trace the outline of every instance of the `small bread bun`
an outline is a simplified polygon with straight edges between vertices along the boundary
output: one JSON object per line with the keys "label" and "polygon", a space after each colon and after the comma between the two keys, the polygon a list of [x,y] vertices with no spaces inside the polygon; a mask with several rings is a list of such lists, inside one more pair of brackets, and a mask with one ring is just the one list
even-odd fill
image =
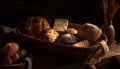
{"label": "small bread bun", "polygon": [[97,26],[93,24],[89,23],[86,23],[82,25],[78,30],[78,34],[77,35],[80,40],[88,40],[90,42],[96,42],[100,37],[102,33],[102,30]]}
{"label": "small bread bun", "polygon": [[[45,30],[43,30],[45,31],[41,33],[43,34],[39,37],[42,39],[50,42],[55,42],[55,40],[59,37],[59,33],[55,30],[51,28]],[[42,36],[42,37],[41,38],[41,36]]]}
{"label": "small bread bun", "polygon": [[72,28],[68,28],[66,32],[72,34],[77,34],[78,32],[76,29]]}
{"label": "small bread bun", "polygon": [[71,45],[77,42],[78,40],[76,36],[72,34],[64,34],[60,36],[57,41],[58,43],[67,44]]}
{"label": "small bread bun", "polygon": [[90,47],[90,42],[88,40],[85,40],[78,42],[72,45],[75,47],[82,47],[87,48],[85,47]]}
{"label": "small bread bun", "polygon": [[2,47],[4,48],[0,48],[0,64],[3,65],[9,65],[15,63],[16,61],[20,61],[18,60],[26,56],[27,55],[27,51],[23,49],[19,49],[19,45],[15,42],[10,42],[6,44],[4,44],[6,45]]}
{"label": "small bread bun", "polygon": [[10,42],[6,44],[5,47],[4,46],[2,50],[4,51],[4,55],[7,55],[4,57],[8,57],[8,58],[12,56],[14,54],[19,50],[19,45],[15,42]]}
{"label": "small bread bun", "polygon": [[39,36],[40,33],[44,30],[48,28],[50,28],[49,21],[48,23],[47,19],[41,16],[32,16],[34,17],[30,17],[25,21],[23,27],[24,25],[24,29],[23,29],[25,34],[31,35],[32,36],[36,36],[34,37]]}
{"label": "small bread bun", "polygon": [[20,50],[16,53],[11,56],[12,57],[6,58],[5,58],[4,62],[1,64],[5,65],[9,65],[15,63],[16,61],[20,61],[18,60],[26,56],[27,55],[27,51],[23,49]]}
{"label": "small bread bun", "polygon": [[0,55],[1,59],[0,57],[0,63],[3,64],[7,64],[11,63],[12,60],[8,58],[10,58],[16,53],[19,51],[19,45],[15,42],[8,42],[10,43],[6,43],[5,46],[3,46],[0,50]]}

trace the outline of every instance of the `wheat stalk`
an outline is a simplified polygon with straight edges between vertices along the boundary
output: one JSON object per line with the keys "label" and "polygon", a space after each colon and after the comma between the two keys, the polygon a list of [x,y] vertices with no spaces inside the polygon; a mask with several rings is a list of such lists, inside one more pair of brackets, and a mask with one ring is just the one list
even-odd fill
{"label": "wheat stalk", "polygon": [[118,2],[115,0],[110,0],[110,2],[107,0],[102,0],[102,8],[104,15],[104,19],[108,21],[111,21],[116,13],[120,7],[120,3],[119,5]]}

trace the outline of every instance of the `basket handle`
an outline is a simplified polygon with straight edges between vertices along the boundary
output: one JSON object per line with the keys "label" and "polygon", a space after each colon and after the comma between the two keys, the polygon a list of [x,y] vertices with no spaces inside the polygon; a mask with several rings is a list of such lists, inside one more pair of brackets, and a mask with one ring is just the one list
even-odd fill
{"label": "basket handle", "polygon": [[95,46],[97,47],[92,53],[91,55],[90,53],[90,59],[86,62],[89,64],[95,64],[101,61],[101,57],[103,57],[108,51],[109,53],[109,48],[105,41],[103,40],[99,41]]}

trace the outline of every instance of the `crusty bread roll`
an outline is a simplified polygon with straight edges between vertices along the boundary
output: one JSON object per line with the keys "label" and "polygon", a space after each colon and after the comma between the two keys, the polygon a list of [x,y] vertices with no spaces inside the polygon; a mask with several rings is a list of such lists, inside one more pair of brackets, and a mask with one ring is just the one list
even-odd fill
{"label": "crusty bread roll", "polygon": [[17,53],[19,49],[19,45],[15,42],[8,42],[10,43],[6,43],[5,46],[2,47],[0,51],[0,53],[1,59],[0,57],[1,62],[0,63],[5,64],[6,64],[9,63],[7,64],[11,63],[11,59],[8,58],[12,57],[15,53]]}
{"label": "crusty bread roll", "polygon": [[44,33],[43,31],[41,37],[40,35],[41,39],[51,42],[55,42],[55,39],[56,41],[59,36],[59,33],[55,30],[51,28],[44,30]]}
{"label": "crusty bread roll", "polygon": [[9,65],[14,63],[20,59],[26,56],[27,55],[27,51],[23,49],[21,50],[20,50],[16,53],[11,56],[12,57],[6,58],[5,58],[4,62],[1,64],[5,65]]}
{"label": "crusty bread roll", "polygon": [[23,49],[19,49],[19,45],[15,42],[10,42],[6,44],[4,44],[6,45],[1,48],[0,49],[0,64],[3,65],[9,65],[17,61],[21,58],[27,55],[27,51]]}
{"label": "crusty bread roll", "polygon": [[59,37],[57,41],[58,43],[67,44],[71,45],[77,42],[78,42],[78,40],[76,36],[72,34],[70,34],[66,33],[68,34],[63,34]]}
{"label": "crusty bread roll", "polygon": [[19,59],[19,55],[16,53],[14,55],[8,58],[5,58],[4,62],[1,64],[5,65],[9,65],[13,63],[15,61]]}
{"label": "crusty bread roll", "polygon": [[16,53],[11,56],[12,57],[6,58],[5,58],[2,64],[5,65],[9,65],[14,63],[20,59],[26,56],[27,55],[27,51],[23,49],[21,50],[20,50]]}
{"label": "crusty bread roll", "polygon": [[41,16],[33,16],[31,17],[30,17],[26,20],[25,21],[23,26],[24,26],[23,32],[28,35],[35,36],[35,37],[39,36],[40,33],[44,30],[48,28],[50,28],[49,21],[48,23],[47,19]]}
{"label": "crusty bread roll", "polygon": [[86,40],[86,38],[89,42],[93,42],[92,43],[97,41],[100,37],[102,33],[102,30],[97,26],[93,24],[90,23],[86,23],[82,25],[78,30],[78,34],[77,35],[80,40]]}
{"label": "crusty bread roll", "polygon": [[78,32],[76,29],[72,28],[68,28],[66,31],[66,33],[75,34],[79,33]]}
{"label": "crusty bread roll", "polygon": [[27,55],[27,51],[24,49],[22,49],[20,50],[11,57],[12,62],[11,63],[11,64],[15,62],[24,57]]}
{"label": "crusty bread roll", "polygon": [[10,57],[14,54],[19,50],[19,45],[15,42],[10,42],[6,44],[5,45],[2,49],[4,54],[4,56],[9,58]]}

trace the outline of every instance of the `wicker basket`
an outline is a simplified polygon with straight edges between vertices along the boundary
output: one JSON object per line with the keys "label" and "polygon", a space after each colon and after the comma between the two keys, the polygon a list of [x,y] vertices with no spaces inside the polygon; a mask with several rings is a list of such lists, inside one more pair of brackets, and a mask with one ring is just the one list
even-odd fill
{"label": "wicker basket", "polygon": [[[57,56],[63,57],[67,59],[81,61],[85,61],[90,59],[91,57],[92,59],[92,55],[94,55],[96,51],[97,50],[101,48],[101,46],[92,46],[88,48],[84,48],[74,47],[69,45],[57,43],[52,43],[36,38],[30,36],[23,33],[21,29],[22,29],[22,25],[24,23],[22,23],[18,25],[17,25],[15,30],[14,31],[17,36],[18,36],[21,43],[24,44],[24,47],[31,50],[32,51],[38,51],[36,52],[42,51],[43,53],[47,53]],[[74,28],[77,29],[82,25],[75,23],[69,23],[68,27],[70,28]]]}
{"label": "wicker basket", "polygon": [[0,65],[0,69],[25,69],[27,62],[22,62],[18,64],[6,65]]}
{"label": "wicker basket", "polygon": [[29,55],[23,58],[18,62],[13,64],[7,65],[0,65],[0,69],[32,69],[32,55],[29,54]]}

